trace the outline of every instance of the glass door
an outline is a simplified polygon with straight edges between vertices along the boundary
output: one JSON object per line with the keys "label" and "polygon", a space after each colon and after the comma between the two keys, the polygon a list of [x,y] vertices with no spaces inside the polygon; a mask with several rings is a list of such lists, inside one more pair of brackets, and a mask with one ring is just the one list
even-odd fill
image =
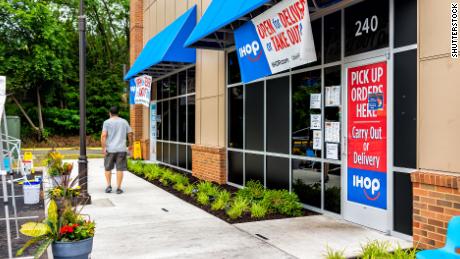
{"label": "glass door", "polygon": [[346,146],[342,149],[343,155],[343,174],[342,187],[343,215],[345,219],[378,230],[385,231],[389,230],[388,209],[388,172],[390,167],[388,163],[388,126],[388,88],[387,58],[384,56],[344,64],[344,80],[346,87],[344,87],[345,120],[343,132],[343,142]]}

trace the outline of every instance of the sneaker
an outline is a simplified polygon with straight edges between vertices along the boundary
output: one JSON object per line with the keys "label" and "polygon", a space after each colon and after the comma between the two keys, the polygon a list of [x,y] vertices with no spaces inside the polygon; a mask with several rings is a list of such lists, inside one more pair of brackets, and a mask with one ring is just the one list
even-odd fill
{"label": "sneaker", "polygon": [[105,193],[111,193],[112,192],[112,188],[113,187],[109,186],[105,189]]}
{"label": "sneaker", "polygon": [[117,195],[118,194],[122,194],[123,192],[123,190],[119,188],[116,190]]}

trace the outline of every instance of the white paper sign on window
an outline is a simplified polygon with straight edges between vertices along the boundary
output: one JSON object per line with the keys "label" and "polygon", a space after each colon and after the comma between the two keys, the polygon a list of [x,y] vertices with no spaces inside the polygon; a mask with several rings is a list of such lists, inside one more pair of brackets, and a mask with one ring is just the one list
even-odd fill
{"label": "white paper sign on window", "polygon": [[340,143],[340,122],[325,122],[325,141],[327,142]]}
{"label": "white paper sign on window", "polygon": [[341,91],[341,87],[339,86],[331,86],[325,88],[325,106],[328,107],[340,106]]}
{"label": "white paper sign on window", "polygon": [[321,114],[311,114],[311,122],[310,127],[312,130],[315,129],[321,129]]}
{"label": "white paper sign on window", "polygon": [[338,144],[332,143],[326,143],[326,157],[327,159],[331,159],[338,160]]}
{"label": "white paper sign on window", "polygon": [[311,94],[310,97],[310,109],[320,109],[321,107],[321,94]]}
{"label": "white paper sign on window", "polygon": [[313,149],[316,150],[321,150],[322,140],[322,132],[320,130],[317,130],[313,131]]}

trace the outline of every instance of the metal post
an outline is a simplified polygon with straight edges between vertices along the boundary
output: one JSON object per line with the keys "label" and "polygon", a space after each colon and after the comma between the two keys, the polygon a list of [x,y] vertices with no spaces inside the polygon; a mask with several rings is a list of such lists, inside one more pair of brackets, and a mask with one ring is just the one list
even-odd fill
{"label": "metal post", "polygon": [[86,72],[86,37],[85,33],[86,29],[86,17],[84,14],[84,0],[80,0],[80,14],[78,18],[79,28],[79,79],[80,101],[79,105],[80,111],[80,152],[78,173],[79,183],[81,187],[81,193],[83,200],[90,204],[90,197],[88,193],[87,176],[87,165],[88,163],[86,153],[86,80],[85,76]]}
{"label": "metal post", "polygon": [[3,201],[5,213],[6,227],[7,236],[8,254],[9,258],[12,258],[12,250],[10,226],[9,209],[8,197],[7,184],[6,173],[4,165],[3,157],[3,142],[1,136],[0,137],[0,141],[2,142],[0,145],[0,169],[1,169],[0,173],[2,181],[3,197]]}

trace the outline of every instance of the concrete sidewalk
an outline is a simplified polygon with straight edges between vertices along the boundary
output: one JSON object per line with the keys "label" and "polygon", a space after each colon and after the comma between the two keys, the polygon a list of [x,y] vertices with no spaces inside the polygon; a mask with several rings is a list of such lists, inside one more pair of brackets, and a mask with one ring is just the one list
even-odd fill
{"label": "concrete sidewalk", "polygon": [[[93,204],[85,207],[84,212],[90,215],[97,225],[92,258],[256,258],[323,258],[328,246],[336,250],[344,250],[346,256],[355,256],[359,254],[361,245],[375,239],[391,241],[394,245],[398,244],[405,248],[410,247],[411,243],[344,221],[324,216],[315,216],[255,222],[231,225],[139,178],[129,173],[125,174],[124,186],[125,193],[120,195],[103,193],[105,186],[103,163],[102,159],[91,159],[89,163],[89,191],[92,197]],[[115,182],[115,174],[112,181]]]}
{"label": "concrete sidewalk", "polygon": [[99,259],[106,258],[294,258],[288,254],[257,238],[189,204],[137,177],[129,173],[125,173],[125,193],[121,195],[104,193],[105,184],[102,159],[89,160],[89,191],[92,197],[93,204],[85,207],[84,212],[90,215],[97,225],[93,251],[91,258]]}

